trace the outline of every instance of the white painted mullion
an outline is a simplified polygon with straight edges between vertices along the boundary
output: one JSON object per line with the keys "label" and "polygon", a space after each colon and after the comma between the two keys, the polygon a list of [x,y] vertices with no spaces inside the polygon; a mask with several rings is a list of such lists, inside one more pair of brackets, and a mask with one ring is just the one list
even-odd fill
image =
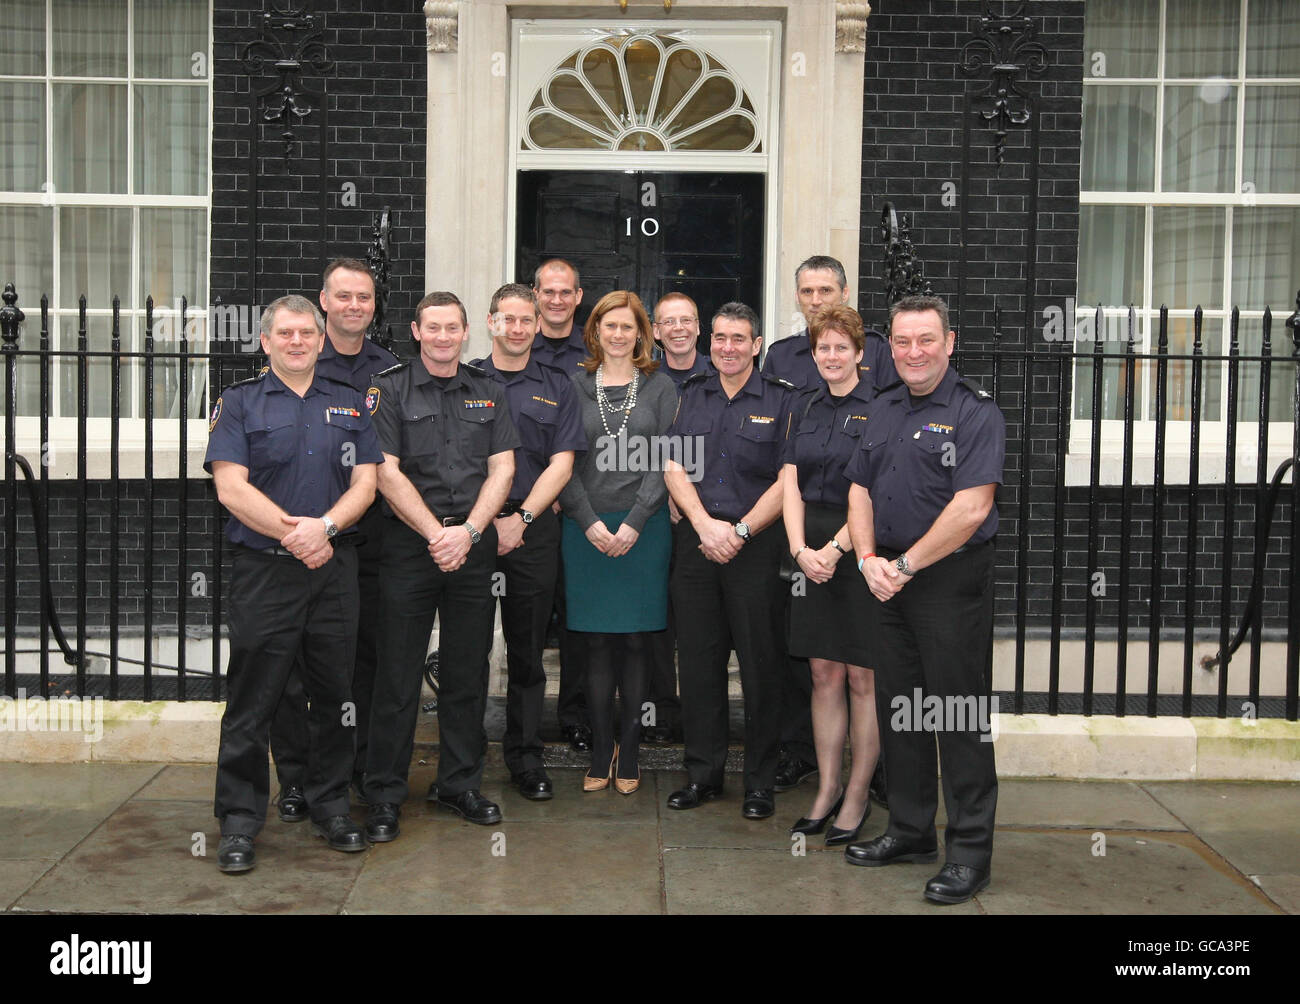
{"label": "white painted mullion", "polygon": [[1161,0],[1160,13],[1157,76],[1157,99],[1155,113],[1155,137],[1153,190],[1158,193],[1163,192],[1163,152],[1164,118],[1165,67],[1167,42],[1166,31],[1166,0]]}

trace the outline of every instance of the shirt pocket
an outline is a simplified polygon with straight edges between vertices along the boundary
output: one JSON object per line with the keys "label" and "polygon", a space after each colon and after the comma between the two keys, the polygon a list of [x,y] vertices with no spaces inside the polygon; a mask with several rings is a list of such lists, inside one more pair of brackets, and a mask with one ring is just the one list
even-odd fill
{"label": "shirt pocket", "polygon": [[776,422],[766,423],[755,423],[747,421],[740,426],[735,440],[736,466],[746,473],[759,476],[774,475],[779,472],[781,443]]}
{"label": "shirt pocket", "polygon": [[[344,466],[351,467],[360,462],[356,452],[356,446],[362,427],[362,419],[356,416],[335,414],[330,414],[327,423],[335,453],[334,459]],[[347,449],[347,444],[351,444],[351,450]]]}
{"label": "shirt pocket", "polygon": [[918,481],[918,486],[937,491],[945,491],[950,483],[952,473],[955,468],[957,445],[952,435],[923,430],[913,440],[914,467]]}
{"label": "shirt pocket", "polygon": [[259,416],[260,421],[246,421],[245,428],[249,449],[250,469],[256,469],[288,463],[294,456],[298,438],[296,422],[290,419]]}
{"label": "shirt pocket", "polygon": [[467,445],[466,458],[470,460],[483,460],[490,454],[493,434],[497,417],[495,407],[487,407],[469,408],[462,406],[456,410],[464,432],[463,440]]}

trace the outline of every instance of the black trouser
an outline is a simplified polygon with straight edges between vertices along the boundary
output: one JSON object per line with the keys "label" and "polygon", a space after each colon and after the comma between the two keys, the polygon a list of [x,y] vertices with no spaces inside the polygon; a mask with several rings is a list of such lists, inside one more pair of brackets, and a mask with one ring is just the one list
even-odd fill
{"label": "black trouser", "polygon": [[[784,660],[782,723],[781,745],[786,755],[813,764],[817,762],[812,730],[811,701],[812,687],[809,660],[787,655]],[[785,608],[781,622],[782,628],[781,651],[786,652],[785,636],[788,630],[790,592],[788,586],[785,590]]]}
{"label": "black trouser", "polygon": [[407,781],[418,714],[424,666],[435,613],[439,624],[439,682],[438,705],[440,744],[437,784],[441,795],[454,796],[481,785],[486,738],[483,728],[495,597],[491,594],[497,541],[496,529],[489,524],[461,567],[452,573],[442,572],[429,554],[427,541],[404,524],[393,520],[384,529],[381,568],[382,627],[374,688],[364,790],[368,802],[402,804],[408,795]]}
{"label": "black trouser", "polygon": [[[925,698],[989,698],[988,657],[992,624],[994,547],[983,545],[950,556],[921,571],[890,600],[879,605],[878,664],[875,668],[876,704],[883,750],[888,766],[889,834],[912,844],[934,845],[937,806],[936,739],[934,731],[907,729],[925,716],[914,709],[918,690]],[[977,726],[979,715],[966,713],[973,702],[965,702],[961,716],[944,715],[937,737],[947,819],[945,838],[947,862],[987,869],[991,858],[997,790],[993,743]]]}
{"label": "black trouser", "polygon": [[590,724],[583,685],[586,671],[585,639],[582,632],[570,632],[567,627],[567,609],[564,582],[565,574],[563,560],[557,544],[557,579],[554,606],[558,616],[557,630],[559,645],[560,679],[557,700],[557,718],[561,728],[576,725],[586,727]]}
{"label": "black trouser", "polygon": [[699,550],[699,536],[686,519],[674,526],[674,567],[670,592],[677,616],[681,710],[687,773],[694,784],[722,785],[728,741],[727,663],[733,646],[738,657],[745,704],[745,758],[744,781],[746,790],[773,788],[780,736],[784,652],[780,648],[779,619],[783,612],[782,583],[778,576],[779,550],[785,540],[779,525],[757,533],[730,562],[721,566],[705,558]]}
{"label": "black trouser", "polygon": [[[381,555],[381,534],[385,520],[378,500],[357,524],[358,583],[360,604],[352,687],[353,712],[356,725],[356,751],[354,759],[353,781],[359,788],[364,770],[371,701],[376,663],[376,649],[380,611],[378,566]],[[270,746],[281,790],[290,786],[302,786],[306,770],[308,696],[304,688],[300,669],[296,664],[290,674],[272,720],[270,735]]]}
{"label": "black trouser", "polygon": [[222,720],[214,812],[221,821],[221,833],[257,836],[265,821],[269,791],[267,752],[271,719],[294,663],[299,660],[311,702],[306,718],[307,754],[303,783],[312,818],[318,821],[349,812],[348,787],[354,744],[354,728],[344,724],[345,704],[350,698],[358,606],[355,549],[341,545],[325,565],[313,571],[292,557],[266,554],[236,547],[228,595],[229,664],[227,705]]}
{"label": "black trouser", "polygon": [[502,744],[504,759],[512,775],[543,767],[543,744],[540,733],[546,686],[543,652],[555,594],[559,549],[559,519],[549,507],[538,515],[525,531],[523,546],[496,558],[496,569],[503,577],[496,591],[500,593],[502,628],[507,648],[507,682],[506,727]]}

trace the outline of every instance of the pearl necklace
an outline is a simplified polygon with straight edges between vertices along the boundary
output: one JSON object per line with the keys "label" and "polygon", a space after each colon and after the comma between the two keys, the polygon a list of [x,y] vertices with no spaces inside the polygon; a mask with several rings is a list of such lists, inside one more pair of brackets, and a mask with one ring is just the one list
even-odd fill
{"label": "pearl necklace", "polygon": [[613,414],[616,410],[609,400],[605,392],[603,376],[603,363],[597,367],[595,379],[598,410],[606,436],[615,437],[622,435],[628,424],[631,410],[635,407],[639,374],[635,370],[623,404],[623,421],[616,433],[611,431],[606,416],[606,412]]}

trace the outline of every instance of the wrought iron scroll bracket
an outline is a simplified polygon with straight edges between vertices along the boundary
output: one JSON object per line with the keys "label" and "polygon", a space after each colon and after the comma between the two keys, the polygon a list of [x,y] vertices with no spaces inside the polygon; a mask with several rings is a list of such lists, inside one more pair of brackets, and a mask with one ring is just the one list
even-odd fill
{"label": "wrought iron scroll bracket", "polygon": [[247,45],[242,54],[242,66],[250,76],[261,75],[268,61],[279,77],[277,85],[261,94],[261,122],[282,125],[281,138],[284,144],[284,160],[289,160],[296,138],[295,127],[304,123],[315,109],[310,92],[303,86],[301,76],[307,68],[318,75],[332,70],[335,64],[329,59],[323,39],[323,29],[319,27],[315,15],[308,10],[309,0],[267,0],[268,8],[261,15],[262,37]]}
{"label": "wrought iron scroll bracket", "polygon": [[933,295],[932,289],[924,274],[924,264],[916,258],[910,234],[910,220],[907,214],[898,215],[892,202],[885,202],[879,228],[884,248],[884,265],[887,303],[891,304],[908,295]]}
{"label": "wrought iron scroll bracket", "polygon": [[375,220],[372,232],[372,240],[366,252],[366,259],[374,277],[375,287],[375,311],[368,333],[371,340],[392,351],[392,338],[386,322],[387,306],[390,290],[391,260],[391,207],[385,207]]}
{"label": "wrought iron scroll bracket", "polygon": [[1033,98],[1017,84],[1021,75],[1040,76],[1047,70],[1047,50],[1036,38],[1037,29],[1033,19],[1023,13],[1026,0],[1019,0],[1008,14],[1000,15],[993,11],[993,0],[985,0],[985,12],[980,18],[976,37],[967,42],[962,49],[961,67],[966,76],[977,76],[987,67],[990,77],[986,86],[972,95],[977,116],[995,126],[995,155],[999,170],[1004,163],[1006,142],[1011,129],[1029,124],[1035,112]]}

